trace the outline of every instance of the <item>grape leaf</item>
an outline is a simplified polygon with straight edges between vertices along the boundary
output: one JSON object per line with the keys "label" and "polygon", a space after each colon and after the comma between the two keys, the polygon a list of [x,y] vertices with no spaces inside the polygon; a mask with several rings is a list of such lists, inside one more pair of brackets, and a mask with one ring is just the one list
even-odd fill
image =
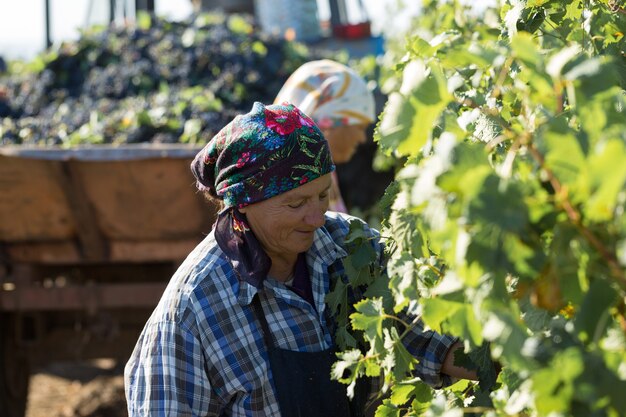
{"label": "grape leaf", "polygon": [[596,341],[603,335],[606,328],[609,310],[615,303],[618,298],[618,294],[608,283],[603,280],[595,280],[591,285],[581,305],[580,309],[576,314],[574,325],[582,340],[589,342]]}

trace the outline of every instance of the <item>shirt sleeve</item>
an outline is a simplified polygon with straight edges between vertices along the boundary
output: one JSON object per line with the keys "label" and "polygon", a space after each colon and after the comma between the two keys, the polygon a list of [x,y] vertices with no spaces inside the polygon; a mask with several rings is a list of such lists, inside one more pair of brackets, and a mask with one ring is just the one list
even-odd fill
{"label": "shirt sleeve", "polygon": [[[404,344],[409,353],[413,355],[419,362],[414,374],[426,383],[434,388],[441,388],[450,385],[455,382],[454,378],[440,373],[443,363],[451,347],[458,339],[454,337],[440,334],[431,330],[425,330],[423,322],[419,321],[403,339]],[[379,232],[371,228],[362,220],[358,219],[363,223],[364,231],[371,238],[370,242],[377,254],[379,266],[385,271],[387,259],[384,244],[381,240]],[[363,297],[364,288],[352,288],[349,294],[349,301],[354,304]],[[398,316],[405,321],[411,322],[416,318],[402,311]],[[342,238],[344,238],[348,227],[348,222],[342,224],[344,228]]]}
{"label": "shirt sleeve", "polygon": [[[403,339],[403,343],[408,351],[419,361],[415,373],[421,380],[434,388],[441,388],[450,385],[455,382],[455,379],[447,375],[440,373],[444,360],[450,349],[458,339],[448,335],[443,335],[431,330],[425,330],[421,319]],[[413,321],[408,316],[407,321]]]}
{"label": "shirt sleeve", "polygon": [[179,417],[218,416],[223,405],[216,394],[212,391],[206,372],[205,360],[200,343],[192,333],[175,322],[148,323],[142,333],[128,363],[126,365],[124,375],[129,417],[140,417],[175,416]]}
{"label": "shirt sleeve", "polygon": [[[427,384],[434,388],[440,388],[451,385],[456,380],[448,375],[440,373],[444,361],[450,349],[458,339],[448,335],[440,334],[431,330],[425,330],[423,322],[419,320],[409,333],[404,337],[403,342],[408,351],[419,361],[414,374]],[[386,260],[384,244],[380,241],[378,232],[373,229],[370,229],[373,236],[372,243],[373,247],[377,251],[379,264],[384,269],[386,269]],[[410,316],[404,312],[400,312],[400,318],[408,322],[412,322],[415,318]]]}

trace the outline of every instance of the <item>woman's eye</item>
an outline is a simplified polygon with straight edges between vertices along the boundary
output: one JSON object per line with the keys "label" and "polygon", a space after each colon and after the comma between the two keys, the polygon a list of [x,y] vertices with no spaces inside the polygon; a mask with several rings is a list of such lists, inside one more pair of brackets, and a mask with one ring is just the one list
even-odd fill
{"label": "woman's eye", "polygon": [[295,209],[301,207],[304,203],[304,201],[297,201],[299,202],[295,202],[288,204],[288,207]]}
{"label": "woman's eye", "polygon": [[320,194],[319,198],[321,199],[319,200],[323,200],[329,197],[329,193],[327,192]]}

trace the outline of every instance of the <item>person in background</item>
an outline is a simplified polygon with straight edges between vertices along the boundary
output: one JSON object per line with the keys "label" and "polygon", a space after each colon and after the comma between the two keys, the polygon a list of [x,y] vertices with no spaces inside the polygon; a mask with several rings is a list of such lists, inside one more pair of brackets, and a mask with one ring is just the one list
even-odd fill
{"label": "person in background", "polygon": [[[367,140],[366,130],[376,119],[374,95],[363,78],[350,68],[332,60],[325,59],[305,63],[294,72],[285,83],[274,100],[276,104],[286,102],[293,104],[315,121],[328,142],[333,160],[337,165],[350,161],[358,146]],[[331,174],[332,183],[329,210],[347,213],[348,211],[341,194],[337,175],[335,171]]]}
{"label": "person in background", "polygon": [[[331,316],[325,298],[338,279],[348,283],[342,260],[346,255],[345,240],[351,221],[360,221],[346,214],[328,211],[331,175],[335,168],[324,136],[312,120],[292,105],[264,105],[256,102],[249,113],[238,116],[226,126],[197,154],[191,166],[199,189],[223,205],[213,229],[185,260],[171,279],[159,303],[144,328],[125,368],[125,386],[129,417],[180,416],[354,417],[364,415],[364,399],[349,401],[344,386],[330,378],[332,364],[336,361],[335,318]],[[408,350],[420,360],[415,374],[432,386],[439,387],[450,384],[454,377],[476,376],[453,364],[454,350],[460,347],[458,340],[416,326],[409,330],[405,339]],[[378,233],[363,223],[364,230],[383,264],[383,250]],[[356,302],[359,292],[355,287],[349,302]]]}

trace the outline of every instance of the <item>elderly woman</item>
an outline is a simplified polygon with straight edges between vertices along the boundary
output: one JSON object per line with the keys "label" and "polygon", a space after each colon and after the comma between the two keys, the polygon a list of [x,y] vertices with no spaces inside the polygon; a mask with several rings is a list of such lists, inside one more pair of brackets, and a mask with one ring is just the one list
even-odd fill
{"label": "elderly woman", "polygon": [[[224,204],[212,231],[187,258],[173,277],[143,331],[125,370],[125,379],[129,416],[362,416],[363,404],[349,404],[344,387],[330,379],[331,364],[335,361],[333,327],[324,298],[336,279],[345,279],[342,258],[347,255],[343,247],[350,216],[327,211],[333,166],[327,142],[314,122],[291,104],[264,106],[256,102],[250,113],[237,117],[217,134],[195,158],[192,169],[200,188]],[[420,358],[419,376],[434,387],[452,382],[448,375],[464,376],[451,362],[454,339],[416,328],[406,339],[410,351]],[[376,249],[381,253],[376,231],[366,228]]]}
{"label": "elderly woman", "polygon": [[[294,72],[285,83],[275,99],[275,103],[290,102],[313,119],[324,135],[329,145],[334,163],[341,164],[350,161],[358,146],[366,141],[366,128],[376,120],[374,96],[363,78],[350,68],[332,60],[325,59],[305,63]],[[340,192],[338,179],[334,170],[331,174],[332,184],[329,209],[347,213],[347,209]]]}

